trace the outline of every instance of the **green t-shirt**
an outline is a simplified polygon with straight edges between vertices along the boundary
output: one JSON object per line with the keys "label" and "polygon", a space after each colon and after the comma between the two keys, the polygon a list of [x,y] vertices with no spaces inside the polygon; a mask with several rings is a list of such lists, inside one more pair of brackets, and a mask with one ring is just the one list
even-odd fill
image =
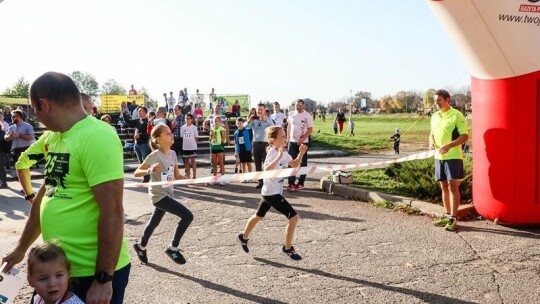
{"label": "green t-shirt", "polygon": [[[439,110],[431,118],[431,136],[433,137],[435,149],[437,150],[444,145],[449,143],[464,134],[468,134],[468,130],[465,119],[462,113],[454,108],[451,108],[444,113]],[[461,144],[450,149],[446,154],[442,155],[436,151],[435,159],[443,160],[458,159],[463,159]]]}
{"label": "green t-shirt", "polygon": [[[40,218],[42,237],[44,241],[57,240],[71,262],[72,277],[91,276],[95,274],[98,246],[98,225],[99,209],[90,187],[106,182],[124,178],[123,165],[123,148],[118,137],[109,125],[90,116],[77,123],[64,133],[47,131],[21,155],[16,165],[16,169],[27,169],[41,159],[46,159],[46,164],[44,169],[46,192],[41,203]],[[124,236],[116,271],[130,263],[130,259],[126,241]]]}
{"label": "green t-shirt", "polygon": [[211,148],[211,150],[216,151],[222,151],[224,150],[222,136],[222,131],[225,131],[225,128],[221,126],[218,128],[212,128],[213,133],[214,131],[215,137],[210,140]]}

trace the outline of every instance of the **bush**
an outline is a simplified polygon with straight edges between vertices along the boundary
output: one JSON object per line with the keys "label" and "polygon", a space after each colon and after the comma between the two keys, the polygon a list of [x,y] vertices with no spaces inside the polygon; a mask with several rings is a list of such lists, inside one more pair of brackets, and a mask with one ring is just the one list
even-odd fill
{"label": "bush", "polygon": [[[385,175],[399,183],[397,191],[405,195],[424,200],[441,201],[441,190],[439,185],[434,179],[434,159],[425,159],[393,164],[387,167],[384,171]],[[462,201],[472,201],[472,159],[468,155],[464,160],[465,178],[461,180],[460,184],[461,198]]]}

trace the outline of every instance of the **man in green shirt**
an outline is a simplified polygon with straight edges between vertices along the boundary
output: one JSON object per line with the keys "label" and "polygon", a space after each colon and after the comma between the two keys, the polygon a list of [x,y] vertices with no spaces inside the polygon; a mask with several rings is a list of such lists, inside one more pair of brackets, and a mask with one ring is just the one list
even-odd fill
{"label": "man in green shirt", "polygon": [[429,143],[430,149],[436,149],[435,158],[435,179],[439,183],[442,190],[442,197],[445,213],[443,217],[432,224],[438,226],[444,226],[446,230],[451,231],[455,230],[457,223],[456,217],[458,208],[460,203],[459,180],[464,177],[463,163],[462,144],[468,140],[468,130],[463,114],[450,106],[450,96],[448,92],[444,90],[437,90],[434,95],[436,105],[439,110],[431,117],[431,133],[429,139]]}
{"label": "man in green shirt", "polygon": [[[8,271],[23,259],[26,251],[41,233],[43,241],[56,241],[65,252],[71,264],[71,273],[74,280],[74,293],[87,303],[122,303],[130,269],[130,258],[123,232],[123,149],[118,137],[108,124],[94,118],[84,111],[81,101],[81,95],[75,83],[68,76],[53,72],[48,72],[39,77],[30,88],[31,103],[36,115],[49,131],[45,133],[23,153],[16,164],[18,175],[27,199],[32,203],[30,214],[17,246],[2,258],[2,263],[8,263],[3,271]],[[34,197],[28,168],[41,159],[47,160],[44,170],[45,182]]]}

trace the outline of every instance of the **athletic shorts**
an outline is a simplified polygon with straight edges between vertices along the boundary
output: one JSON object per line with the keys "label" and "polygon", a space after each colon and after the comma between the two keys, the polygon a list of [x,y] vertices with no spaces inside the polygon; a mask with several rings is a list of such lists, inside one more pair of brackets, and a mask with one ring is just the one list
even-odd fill
{"label": "athletic shorts", "polygon": [[463,160],[460,159],[442,160],[435,159],[435,179],[437,182],[442,181],[448,181],[458,179],[463,179],[464,177]]}
{"label": "athletic shorts", "polygon": [[253,162],[253,160],[252,153],[250,152],[245,151],[241,151],[239,154],[239,161],[242,163],[248,163]]}
{"label": "athletic shorts", "polygon": [[197,156],[196,151],[197,150],[182,150],[182,157],[185,159],[191,158],[195,158]]}
{"label": "athletic shorts", "polygon": [[279,194],[268,196],[262,196],[256,215],[260,217],[264,217],[271,207],[273,207],[279,212],[286,216],[289,219],[293,217],[297,214],[293,207],[290,204],[283,196]]}
{"label": "athletic shorts", "polygon": [[215,149],[217,150],[212,149],[211,152],[213,154],[215,154],[224,153],[224,149]]}

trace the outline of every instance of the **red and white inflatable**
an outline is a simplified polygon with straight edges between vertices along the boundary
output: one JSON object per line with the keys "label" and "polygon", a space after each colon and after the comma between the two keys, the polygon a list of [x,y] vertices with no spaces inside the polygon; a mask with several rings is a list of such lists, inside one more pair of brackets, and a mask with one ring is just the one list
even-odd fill
{"label": "red and white inflatable", "polygon": [[428,0],[429,5],[457,46],[469,67],[472,78],[472,106],[474,113],[472,136],[474,148],[473,169],[473,195],[475,208],[482,216],[506,225],[540,225],[540,219],[540,4],[539,0]]}

